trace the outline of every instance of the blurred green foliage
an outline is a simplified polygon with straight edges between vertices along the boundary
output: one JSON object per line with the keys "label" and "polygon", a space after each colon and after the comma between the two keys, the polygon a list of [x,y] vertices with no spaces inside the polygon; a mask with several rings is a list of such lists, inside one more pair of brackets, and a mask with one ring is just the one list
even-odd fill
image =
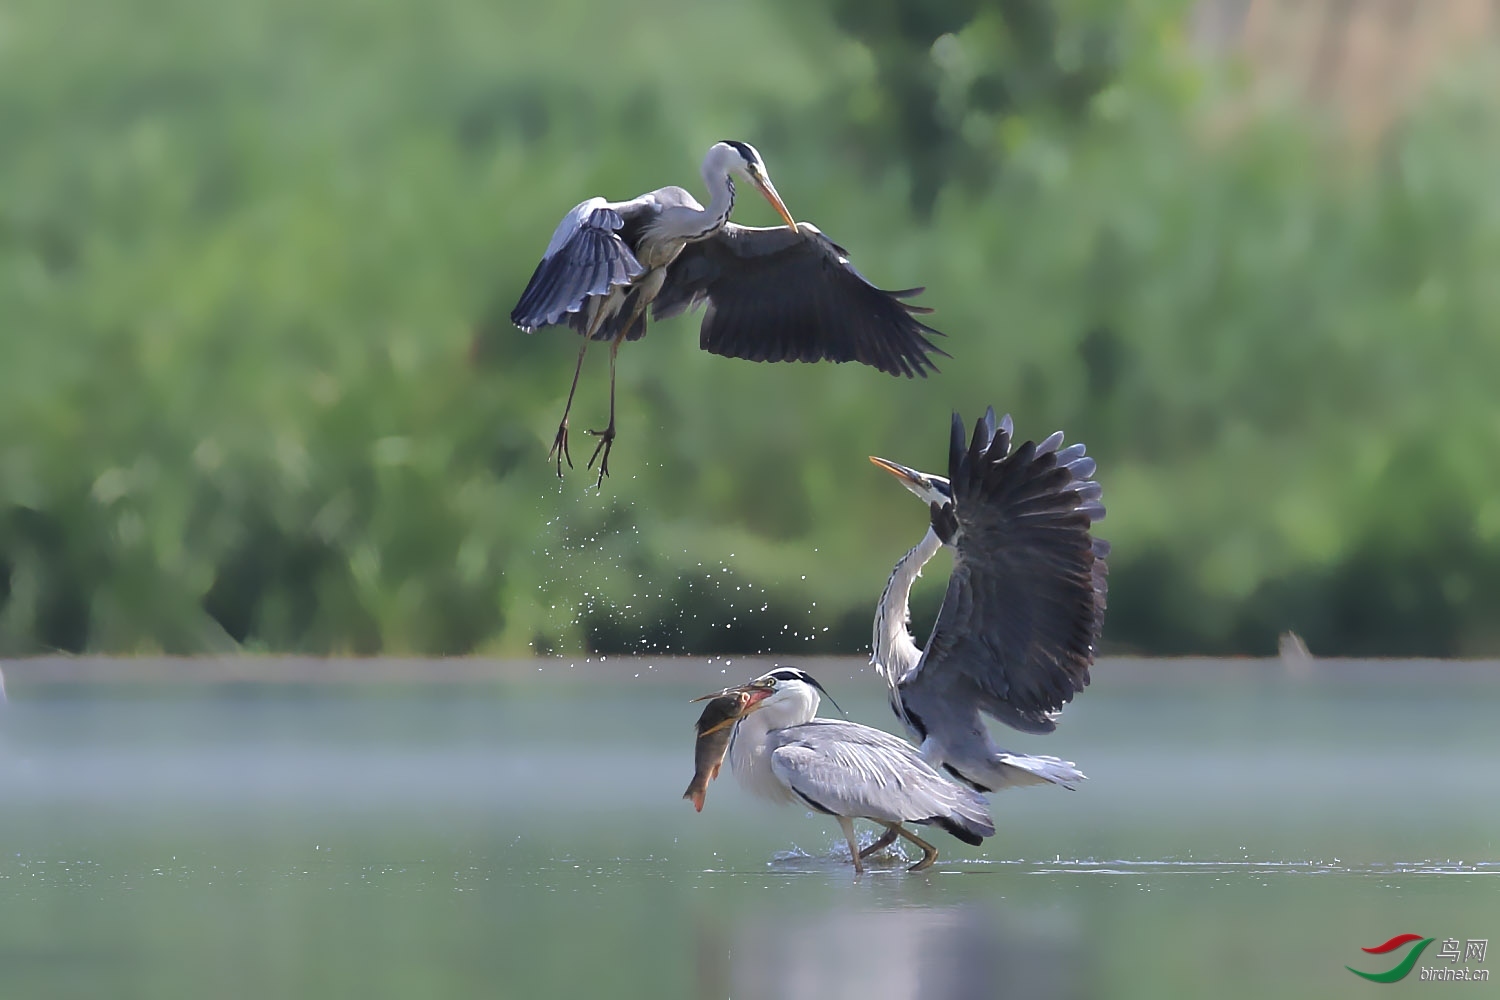
{"label": "blurred green foliage", "polygon": [[[1196,60],[1184,36],[1185,4],[1169,0],[811,5],[696,2],[497,4],[468,0],[133,0],[126,4],[12,0],[0,12],[0,654],[71,650],[555,651],[859,651],[888,568],[920,534],[924,513],[863,456],[942,469],[948,411],[1010,410],[1026,437],[1062,427],[1099,457],[1114,551],[1107,645],[1149,651],[1269,652],[1280,629],[1298,629],[1315,653],[1458,654],[1500,651],[1500,463],[1495,381],[1500,363],[1500,115],[1489,65],[1459,67],[1373,152],[1349,151],[1316,113],[1291,106],[1226,126],[1237,74]],[[621,436],[603,494],[580,468],[560,487],[544,459],[577,346],[567,332],[519,333],[505,319],[562,212],[591,193],[621,198],[671,182],[694,188],[702,151],[726,136],[757,143],[791,209],[851,248],[862,271],[889,288],[924,282],[953,360],[926,382],[902,382],[856,366],[760,366],[696,351],[696,316],[662,324],[620,354]],[[604,421],[606,352],[594,352],[582,378],[574,430]],[[930,613],[944,572],[934,571],[919,597]],[[745,203],[741,221],[770,225],[769,209]]]}

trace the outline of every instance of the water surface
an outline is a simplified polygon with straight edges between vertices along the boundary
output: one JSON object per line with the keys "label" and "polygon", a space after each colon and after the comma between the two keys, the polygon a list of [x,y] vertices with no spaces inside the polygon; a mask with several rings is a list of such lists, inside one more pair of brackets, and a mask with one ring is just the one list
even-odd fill
{"label": "water surface", "polygon": [[[1495,736],[1500,674],[1484,664],[1318,664],[1294,675],[1274,664],[1106,662],[1052,737],[1015,737],[1012,746],[1073,758],[1092,778],[1076,792],[1031,788],[994,797],[998,836],[973,849],[934,831],[943,858],[932,872],[907,874],[895,858],[855,880],[835,823],[748,799],[727,776],[712,786],[702,815],[680,798],[692,771],[691,697],[721,684],[723,664],[679,664],[664,672],[615,661],[582,669],[545,661],[492,681],[434,666],[447,681],[307,684],[43,683],[46,671],[7,664],[11,699],[0,722],[0,997],[602,997],[1357,996],[1379,988],[1344,970],[1391,965],[1358,950],[1408,931],[1441,938],[1500,938],[1500,745]],[[855,719],[892,728],[875,680],[845,661],[810,665]],[[1490,991],[1486,986],[1402,984],[1397,988]]]}

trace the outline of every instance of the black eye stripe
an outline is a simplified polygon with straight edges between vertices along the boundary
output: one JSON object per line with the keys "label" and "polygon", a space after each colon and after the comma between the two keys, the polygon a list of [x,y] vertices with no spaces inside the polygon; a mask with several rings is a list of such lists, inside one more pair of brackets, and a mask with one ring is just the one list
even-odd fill
{"label": "black eye stripe", "polygon": [[743,142],[735,140],[723,140],[723,143],[732,147],[738,152],[747,164],[754,164],[757,158],[754,150],[747,144]]}
{"label": "black eye stripe", "polygon": [[773,670],[764,676],[775,682],[786,682],[799,681],[810,686],[827,698],[842,713],[842,709],[822,685],[811,675],[799,668],[783,667]]}

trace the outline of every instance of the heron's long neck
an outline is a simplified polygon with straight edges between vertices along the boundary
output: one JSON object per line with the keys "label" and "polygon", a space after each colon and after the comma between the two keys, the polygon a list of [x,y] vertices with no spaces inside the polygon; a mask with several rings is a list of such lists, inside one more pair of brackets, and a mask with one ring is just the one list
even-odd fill
{"label": "heron's long neck", "polygon": [[942,543],[938,536],[929,528],[923,539],[897,562],[878,605],[874,623],[872,646],[872,663],[894,692],[896,686],[918,662],[921,652],[909,631],[909,596],[915,580],[921,575],[921,571],[941,547]]}
{"label": "heron's long neck", "polygon": [[806,723],[816,715],[818,703],[815,691],[811,696],[768,706],[744,716],[736,723],[728,753],[731,768],[740,784],[754,795],[786,803],[797,801],[795,797],[775,775],[771,763],[771,732]]}
{"label": "heron's long neck", "polygon": [[733,181],[728,173],[712,169],[706,163],[702,174],[705,185],[711,196],[710,204],[702,212],[696,213],[698,228],[686,236],[689,241],[706,237],[719,229],[726,223],[735,203],[735,189]]}
{"label": "heron's long neck", "polygon": [[657,244],[663,266],[671,261],[683,245],[703,239],[718,231],[725,223],[734,204],[734,187],[731,179],[725,174],[704,169],[704,180],[712,194],[708,208],[702,209],[685,205],[673,205],[664,209],[648,226],[649,236]]}

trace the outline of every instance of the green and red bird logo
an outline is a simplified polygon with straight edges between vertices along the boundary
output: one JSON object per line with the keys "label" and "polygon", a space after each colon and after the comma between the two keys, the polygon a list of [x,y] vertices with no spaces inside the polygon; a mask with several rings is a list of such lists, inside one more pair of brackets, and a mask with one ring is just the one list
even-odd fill
{"label": "green and red bird logo", "polygon": [[1417,942],[1396,965],[1387,971],[1376,973],[1362,971],[1349,966],[1345,967],[1354,974],[1368,980],[1379,983],[1392,983],[1400,981],[1410,974],[1425,949],[1433,942],[1433,938],[1411,933],[1396,935],[1380,945],[1360,949],[1367,953],[1377,955],[1390,954],[1413,942]]}

